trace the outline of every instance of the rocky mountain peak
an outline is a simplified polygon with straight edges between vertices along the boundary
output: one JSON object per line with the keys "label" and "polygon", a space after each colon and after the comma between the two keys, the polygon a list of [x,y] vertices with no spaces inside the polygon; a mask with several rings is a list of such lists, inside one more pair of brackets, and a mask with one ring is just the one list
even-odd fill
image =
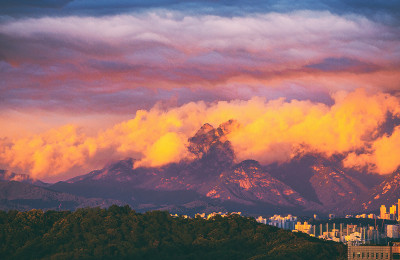
{"label": "rocky mountain peak", "polygon": [[239,127],[239,124],[237,120],[231,119],[226,122],[222,123],[218,128],[222,135],[225,135],[231,133],[234,129]]}
{"label": "rocky mountain peak", "polygon": [[207,123],[205,123],[196,133],[194,137],[199,136],[205,135],[205,134],[209,133],[209,132],[214,130],[214,128],[211,124]]}
{"label": "rocky mountain peak", "polygon": [[243,161],[238,164],[237,164],[235,168],[251,168],[260,169],[261,167],[260,163],[258,161],[254,160],[245,160]]}
{"label": "rocky mountain peak", "polygon": [[234,124],[235,121],[231,120],[223,124],[222,124],[216,129],[208,123],[203,125],[197,133],[193,137],[189,138],[189,144],[188,149],[197,159],[201,159],[212,162],[219,162],[228,165],[232,163],[234,158],[234,153],[230,143],[226,138],[225,134],[229,132],[230,127]]}

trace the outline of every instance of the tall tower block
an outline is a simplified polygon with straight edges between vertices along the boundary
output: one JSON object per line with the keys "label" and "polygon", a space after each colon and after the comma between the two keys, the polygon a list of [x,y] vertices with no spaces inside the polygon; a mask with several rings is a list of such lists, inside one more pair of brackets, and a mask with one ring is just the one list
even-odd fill
{"label": "tall tower block", "polygon": [[395,204],[391,206],[390,209],[390,213],[389,218],[392,220],[396,220],[397,218],[397,208],[396,204]]}
{"label": "tall tower block", "polygon": [[390,214],[396,215],[396,210],[397,212],[396,205],[392,205],[390,208]]}
{"label": "tall tower block", "polygon": [[400,199],[398,199],[398,205],[397,210],[398,208],[397,212],[397,216],[398,214],[397,219],[399,222],[400,220]]}
{"label": "tall tower block", "polygon": [[380,210],[380,218],[382,219],[386,219],[386,206],[385,205],[381,205]]}

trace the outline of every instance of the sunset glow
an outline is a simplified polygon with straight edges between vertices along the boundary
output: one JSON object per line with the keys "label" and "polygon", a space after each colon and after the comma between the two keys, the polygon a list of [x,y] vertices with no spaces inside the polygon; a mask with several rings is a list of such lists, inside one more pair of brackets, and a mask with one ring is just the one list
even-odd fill
{"label": "sunset glow", "polygon": [[96,3],[84,4],[77,1],[68,1],[60,7],[36,7],[31,9],[23,5],[0,4],[0,34],[0,168],[28,174],[33,177],[50,181],[64,180],[102,167],[107,163],[129,157],[137,159],[134,167],[152,167],[192,159],[187,147],[188,140],[206,122],[216,127],[232,118],[236,123],[227,136],[233,147],[237,162],[252,158],[263,164],[282,163],[307,153],[320,153],[326,156],[339,155],[343,157],[343,167],[365,169],[370,173],[388,174],[400,167],[400,31],[398,13],[389,11],[384,4],[372,15],[368,6],[336,5],[323,1],[315,7],[289,4],[254,7],[242,3],[235,8],[221,3],[189,1],[192,5],[179,1],[155,1],[153,5],[133,5],[125,10],[123,1],[113,9],[97,14]]}

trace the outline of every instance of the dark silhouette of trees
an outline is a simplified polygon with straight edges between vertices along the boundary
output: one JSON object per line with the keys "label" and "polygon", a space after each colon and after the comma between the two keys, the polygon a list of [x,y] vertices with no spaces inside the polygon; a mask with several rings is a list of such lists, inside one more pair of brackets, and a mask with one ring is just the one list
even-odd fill
{"label": "dark silhouette of trees", "polygon": [[233,215],[226,217],[216,216],[209,220],[205,220],[201,218],[187,219],[181,217],[173,218],[168,212],[154,211],[141,214],[137,213],[128,206],[121,207],[114,205],[107,209],[93,208],[78,209],[74,212],[66,211],[49,211],[33,210],[25,212],[12,211],[6,212],[0,210],[0,259],[255,259],[346,259],[346,249],[343,244],[322,241],[301,233],[296,233],[257,223],[254,219]]}

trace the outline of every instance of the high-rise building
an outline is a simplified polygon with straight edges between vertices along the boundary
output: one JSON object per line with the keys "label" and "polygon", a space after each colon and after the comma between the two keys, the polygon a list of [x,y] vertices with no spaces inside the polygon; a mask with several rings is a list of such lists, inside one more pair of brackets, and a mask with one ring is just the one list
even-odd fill
{"label": "high-rise building", "polygon": [[386,211],[386,207],[385,205],[381,205],[380,210],[380,218],[382,219],[386,219],[386,215],[387,215]]}
{"label": "high-rise building", "polygon": [[399,225],[387,225],[386,228],[386,236],[390,238],[399,238]]}
{"label": "high-rise building", "polygon": [[267,219],[262,217],[263,216],[258,216],[260,217],[256,218],[256,220],[258,223],[267,224]]}
{"label": "high-rise building", "polygon": [[394,214],[395,216],[396,212],[396,205],[392,205],[390,208],[390,214]]}
{"label": "high-rise building", "polygon": [[295,229],[297,232],[301,232],[309,234],[312,234],[313,232],[313,225],[308,224],[308,222],[304,222],[304,224],[301,224],[301,222],[297,222],[296,226],[295,224]]}
{"label": "high-rise building", "polygon": [[397,214],[398,212],[397,220],[399,220],[400,222],[400,199],[398,199],[398,210]]}
{"label": "high-rise building", "polygon": [[297,217],[289,214],[285,217],[279,215],[275,215],[271,217],[267,220],[267,224],[270,225],[285,229],[292,230],[296,229],[295,228],[295,224],[297,223]]}
{"label": "high-rise building", "polygon": [[391,206],[390,205],[389,212],[386,212],[386,207],[385,205],[381,205],[380,210],[380,219],[400,220],[400,199],[398,199],[397,205],[395,204]]}

